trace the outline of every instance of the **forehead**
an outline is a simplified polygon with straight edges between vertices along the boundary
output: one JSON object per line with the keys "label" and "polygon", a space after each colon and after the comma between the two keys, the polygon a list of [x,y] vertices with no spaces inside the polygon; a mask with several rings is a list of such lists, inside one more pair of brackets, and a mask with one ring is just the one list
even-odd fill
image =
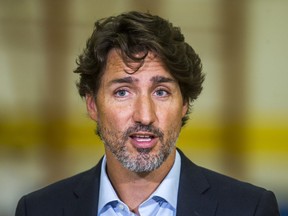
{"label": "forehead", "polygon": [[[139,62],[132,62],[134,61],[128,59],[124,61],[120,51],[115,49],[112,49],[108,54],[107,58],[107,62],[105,70],[104,75],[105,76],[109,74],[109,76],[114,75],[120,74],[131,75],[136,75],[144,71],[146,75],[153,72],[156,73],[160,73],[167,76],[171,77],[170,72],[168,71],[163,63],[157,55],[151,52],[149,52],[147,56],[145,58],[143,64]],[[139,55],[141,56],[141,52]]]}

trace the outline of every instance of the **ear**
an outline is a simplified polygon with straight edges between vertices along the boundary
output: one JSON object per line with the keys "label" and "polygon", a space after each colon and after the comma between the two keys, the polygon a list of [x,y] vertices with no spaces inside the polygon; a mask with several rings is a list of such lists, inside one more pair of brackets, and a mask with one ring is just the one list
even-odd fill
{"label": "ear", "polygon": [[186,101],[184,101],[182,109],[182,119],[186,114],[187,112],[189,107],[189,103]]}
{"label": "ear", "polygon": [[86,94],[85,98],[86,102],[86,108],[89,115],[92,120],[97,121],[98,117],[97,112],[97,108],[95,98],[90,94]]}

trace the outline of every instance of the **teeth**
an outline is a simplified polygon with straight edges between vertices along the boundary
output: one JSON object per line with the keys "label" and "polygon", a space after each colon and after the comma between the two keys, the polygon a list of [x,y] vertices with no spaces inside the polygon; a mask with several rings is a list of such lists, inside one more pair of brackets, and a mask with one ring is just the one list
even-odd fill
{"label": "teeth", "polygon": [[136,135],[136,137],[143,138],[149,138],[151,136],[145,135]]}
{"label": "teeth", "polygon": [[135,135],[134,138],[139,142],[148,142],[152,140],[152,137],[148,135]]}
{"label": "teeth", "polygon": [[151,141],[151,138],[147,137],[149,138],[138,138],[137,136],[136,140],[139,142],[146,142]]}

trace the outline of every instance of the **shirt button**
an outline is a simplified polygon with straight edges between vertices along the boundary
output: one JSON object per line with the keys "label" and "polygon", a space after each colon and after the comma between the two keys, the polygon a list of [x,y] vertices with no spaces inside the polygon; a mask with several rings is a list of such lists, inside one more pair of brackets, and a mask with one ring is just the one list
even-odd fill
{"label": "shirt button", "polygon": [[124,210],[124,208],[125,208],[123,204],[119,204],[118,207],[121,209],[119,210]]}

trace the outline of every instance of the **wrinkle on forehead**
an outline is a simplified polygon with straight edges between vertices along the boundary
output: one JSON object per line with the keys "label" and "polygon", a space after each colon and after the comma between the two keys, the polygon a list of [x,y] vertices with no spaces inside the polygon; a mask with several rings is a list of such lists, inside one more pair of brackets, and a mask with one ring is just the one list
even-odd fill
{"label": "wrinkle on forehead", "polygon": [[158,62],[164,67],[162,61],[158,58],[156,53],[152,52],[144,53],[139,53],[134,55],[136,59],[132,59],[127,56],[118,49],[112,49],[108,54],[107,66],[106,68],[113,65],[113,66],[122,67],[122,69],[125,73],[129,74],[133,74],[143,67],[145,67],[145,64],[151,62],[151,61]]}

